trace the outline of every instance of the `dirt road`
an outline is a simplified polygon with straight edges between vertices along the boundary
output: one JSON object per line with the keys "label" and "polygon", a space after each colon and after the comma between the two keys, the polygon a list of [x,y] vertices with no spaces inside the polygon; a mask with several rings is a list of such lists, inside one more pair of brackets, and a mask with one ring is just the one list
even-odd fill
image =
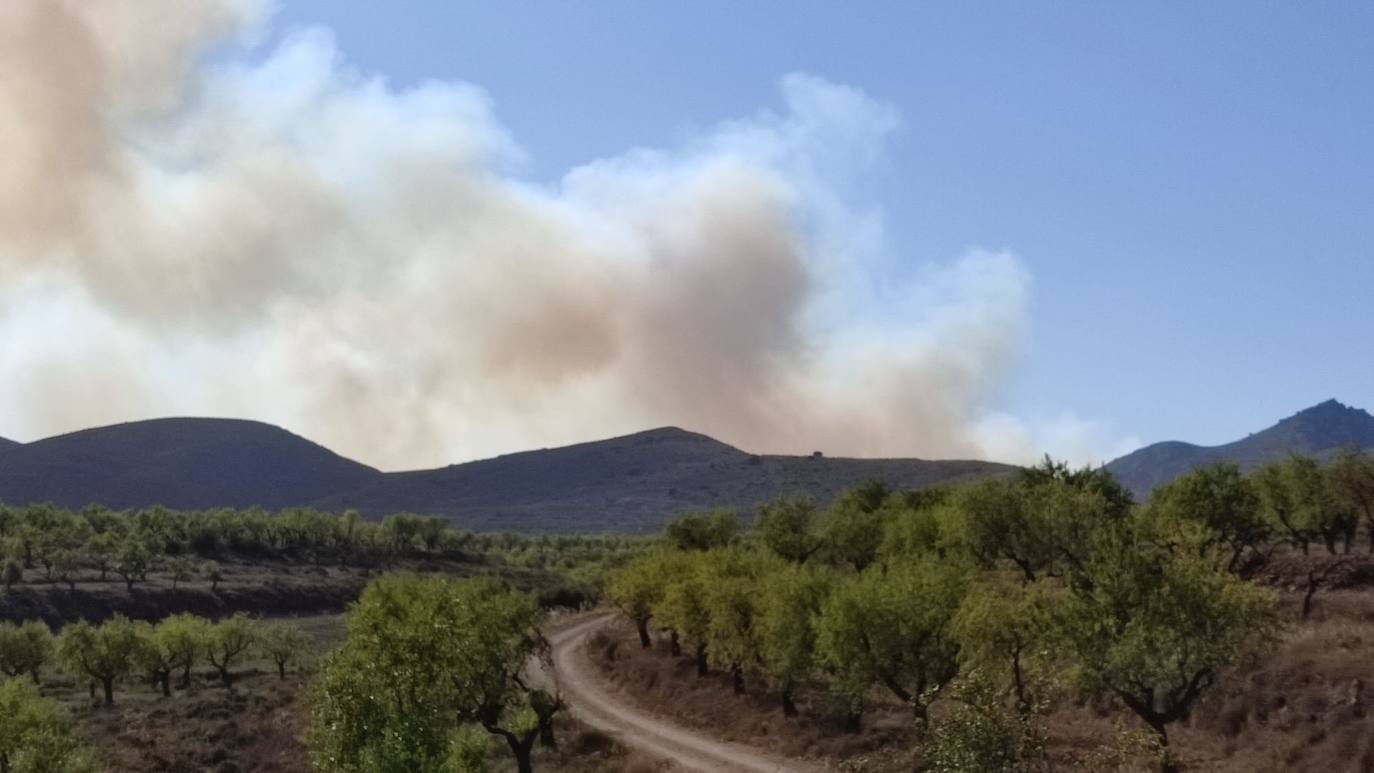
{"label": "dirt road", "polygon": [[613,737],[628,748],[640,750],[653,756],[674,761],[681,769],[715,773],[721,771],[744,771],[750,773],[822,773],[826,768],[811,763],[778,757],[743,745],[719,741],[651,715],[625,703],[604,687],[587,660],[583,645],[591,634],[611,621],[613,616],[608,614],[590,618],[550,634],[556,681],[573,714],[583,722]]}

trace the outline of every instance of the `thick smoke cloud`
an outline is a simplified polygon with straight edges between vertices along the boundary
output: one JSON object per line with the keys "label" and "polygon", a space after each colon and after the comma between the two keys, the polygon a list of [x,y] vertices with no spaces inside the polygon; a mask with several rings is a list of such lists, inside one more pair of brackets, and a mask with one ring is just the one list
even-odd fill
{"label": "thick smoke cloud", "polygon": [[[523,150],[498,122],[484,91],[460,82],[397,89],[348,65],[324,30],[289,33],[265,51],[249,37],[271,22],[257,0],[6,0],[0,14],[0,294],[0,427],[20,438],[132,418],[174,414],[240,415],[277,422],[355,457],[388,468],[418,466],[677,423],[760,452],[1027,458],[1046,439],[986,407],[1015,361],[1031,282],[1019,260],[1006,253],[972,252],[902,288],[880,286],[881,217],[846,204],[848,191],[877,163],[898,119],[893,109],[853,89],[801,74],[781,81],[782,110],[730,121],[672,151],[636,150],[572,170],[553,186],[520,178]],[[1093,432],[1069,418],[1069,434],[1079,441]]]}

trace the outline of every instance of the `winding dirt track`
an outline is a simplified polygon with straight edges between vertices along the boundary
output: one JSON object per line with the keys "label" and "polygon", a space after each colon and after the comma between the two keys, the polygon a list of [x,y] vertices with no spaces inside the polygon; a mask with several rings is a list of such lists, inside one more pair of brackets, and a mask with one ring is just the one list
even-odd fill
{"label": "winding dirt track", "polygon": [[636,749],[655,757],[671,760],[683,769],[715,773],[721,771],[745,771],[749,773],[822,773],[825,768],[806,762],[778,757],[744,745],[720,741],[676,725],[622,702],[600,683],[586,657],[584,644],[591,634],[611,621],[614,616],[607,614],[584,620],[549,634],[554,666],[554,677],[573,714],[583,722],[613,737],[628,748]]}

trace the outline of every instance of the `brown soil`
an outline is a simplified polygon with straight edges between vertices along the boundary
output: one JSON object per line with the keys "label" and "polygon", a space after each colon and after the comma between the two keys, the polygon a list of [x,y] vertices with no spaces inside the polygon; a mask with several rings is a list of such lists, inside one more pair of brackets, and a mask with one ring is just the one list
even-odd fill
{"label": "brown soil", "polygon": [[[1186,770],[1225,773],[1283,770],[1293,773],[1374,773],[1374,590],[1348,589],[1319,592],[1310,620],[1298,620],[1302,593],[1283,593],[1280,614],[1290,623],[1270,656],[1255,669],[1228,676],[1212,690],[1190,718],[1171,729],[1171,738]],[[716,674],[699,679],[689,658],[671,656],[662,640],[649,650],[640,649],[633,628],[617,621],[589,643],[589,655],[617,699],[648,713],[712,736],[793,757],[824,758],[848,771],[892,772],[919,769],[909,713],[876,691],[861,734],[844,734],[835,705],[815,686],[801,695],[802,717],[784,719],[777,698],[757,683],[749,684],[748,695],[734,696],[729,678]],[[1144,739],[1140,722],[1123,710],[1077,702],[1062,694],[1044,720],[1050,753],[1058,770],[1149,770],[1138,754],[1118,767],[1119,749]]]}

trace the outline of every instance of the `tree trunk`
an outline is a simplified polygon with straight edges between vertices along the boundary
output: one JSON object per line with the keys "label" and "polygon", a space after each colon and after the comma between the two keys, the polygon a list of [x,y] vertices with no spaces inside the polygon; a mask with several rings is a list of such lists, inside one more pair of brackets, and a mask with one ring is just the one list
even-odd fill
{"label": "tree trunk", "polygon": [[799,713],[792,696],[793,688],[789,683],[782,691],[781,696],[781,700],[783,711],[785,717],[796,717]]}
{"label": "tree trunk", "polygon": [[159,680],[164,698],[165,697],[171,697],[172,693],[170,681],[170,670],[159,674]]}
{"label": "tree trunk", "polygon": [[696,650],[696,654],[697,674],[698,678],[704,677],[709,673],[708,665],[706,644],[702,643],[697,645]]}
{"label": "tree trunk", "polygon": [[647,618],[636,621],[637,630],[642,649],[647,649],[651,647],[651,640],[647,625]]}
{"label": "tree trunk", "polygon": [[744,680],[741,667],[738,665],[733,665],[731,671],[733,692],[737,695],[742,695],[745,691]]}
{"label": "tree trunk", "polygon": [[1313,571],[1309,571],[1307,587],[1303,601],[1301,616],[1304,620],[1308,619],[1312,609],[1313,603],[1313,598],[1319,586],[1320,582]]}
{"label": "tree trunk", "polygon": [[189,689],[191,685],[191,676],[192,664],[188,661],[183,667],[181,685],[181,689]]}
{"label": "tree trunk", "polygon": [[861,732],[862,708],[852,708],[847,711],[845,719],[845,732],[853,734],[857,734]]}
{"label": "tree trunk", "polygon": [[34,685],[40,685],[40,678],[38,669],[34,669],[29,672]]}
{"label": "tree trunk", "polygon": [[681,647],[678,633],[674,630],[670,630],[670,654],[673,656],[679,656],[681,653]]}
{"label": "tree trunk", "polygon": [[557,740],[555,735],[554,724],[551,717],[539,724],[539,740],[541,745],[546,748],[557,748]]}
{"label": "tree trunk", "polygon": [[222,681],[226,689],[232,690],[232,677],[227,665],[223,666],[215,665],[220,675]]}
{"label": "tree trunk", "polygon": [[286,680],[286,660],[278,660],[277,663],[279,675],[279,679],[282,681]]}
{"label": "tree trunk", "polygon": [[114,703],[113,692],[113,678],[101,679],[103,688],[104,702],[104,706],[112,706]]}
{"label": "tree trunk", "polygon": [[1160,746],[1160,773],[1179,773],[1180,768],[1171,755],[1170,750],[1166,724],[1161,719],[1146,719],[1158,737]]}

